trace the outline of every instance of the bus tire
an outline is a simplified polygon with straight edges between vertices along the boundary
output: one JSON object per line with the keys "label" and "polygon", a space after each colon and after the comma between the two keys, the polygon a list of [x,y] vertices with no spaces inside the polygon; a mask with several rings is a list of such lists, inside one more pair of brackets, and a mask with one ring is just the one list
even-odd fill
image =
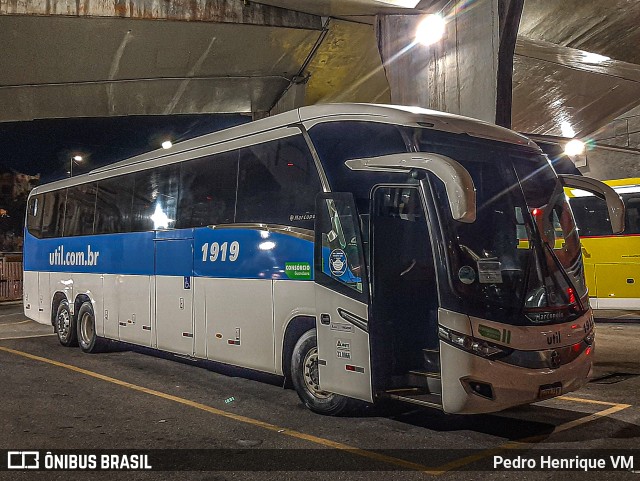
{"label": "bus tire", "polygon": [[303,404],[312,411],[324,415],[338,415],[345,412],[350,406],[350,399],[340,395],[320,390],[318,384],[318,357],[316,329],[312,329],[305,332],[298,340],[293,350],[291,365],[291,378],[295,389]]}
{"label": "bus tire", "polygon": [[57,308],[54,326],[57,337],[61,345],[68,347],[77,346],[77,337],[75,317],[71,313],[67,299],[62,299]]}
{"label": "bus tire", "polygon": [[101,339],[96,336],[95,317],[91,302],[85,301],[81,306],[78,312],[77,321],[77,337],[79,346],[84,353],[93,353],[100,352],[102,347]]}

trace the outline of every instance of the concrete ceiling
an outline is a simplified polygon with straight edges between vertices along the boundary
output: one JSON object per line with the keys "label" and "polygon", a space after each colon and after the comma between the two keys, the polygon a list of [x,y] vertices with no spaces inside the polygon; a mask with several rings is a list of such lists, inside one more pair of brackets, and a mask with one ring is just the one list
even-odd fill
{"label": "concrete ceiling", "polygon": [[640,103],[640,0],[526,0],[520,26],[514,66],[514,96],[513,127],[521,131],[561,136],[561,122],[569,122],[578,136],[591,135],[622,113],[629,111]]}
{"label": "concrete ceiling", "polygon": [[[143,0],[104,2],[100,0],[31,0],[27,2],[0,0],[0,121],[28,120],[32,118],[218,112],[258,112],[270,110],[289,86],[308,76],[305,104],[333,101],[389,102],[389,89],[377,48],[372,15],[379,13],[407,13],[440,9],[445,1],[421,0],[262,0],[258,3],[235,0],[166,0],[160,3]],[[569,122],[577,133],[588,135],[640,102],[640,2],[627,0],[562,0],[526,0],[514,64],[514,97],[513,128],[526,132],[559,135],[561,122]]]}

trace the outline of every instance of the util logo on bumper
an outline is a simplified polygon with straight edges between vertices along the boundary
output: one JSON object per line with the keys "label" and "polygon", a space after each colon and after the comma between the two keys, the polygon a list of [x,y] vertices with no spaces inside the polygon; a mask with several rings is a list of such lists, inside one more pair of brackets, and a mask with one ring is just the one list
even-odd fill
{"label": "util logo on bumper", "polygon": [[98,259],[100,252],[91,250],[91,246],[87,246],[87,251],[72,251],[66,252],[65,247],[62,244],[49,254],[49,262],[51,266],[96,266],[98,263]]}

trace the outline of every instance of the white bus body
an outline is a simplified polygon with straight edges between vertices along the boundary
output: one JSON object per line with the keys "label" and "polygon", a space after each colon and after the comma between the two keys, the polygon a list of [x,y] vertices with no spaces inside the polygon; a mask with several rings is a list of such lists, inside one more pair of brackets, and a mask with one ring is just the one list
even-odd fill
{"label": "white bus body", "polygon": [[[25,232],[24,306],[27,317],[54,327],[62,344],[93,352],[107,338],[291,378],[304,404],[318,412],[335,415],[357,399],[371,403],[383,395],[456,413],[491,412],[576,390],[586,382],[593,358],[593,324],[582,272],[582,259],[572,237],[573,219],[556,194],[563,189],[545,157],[528,139],[508,130],[468,118],[415,108],[357,104],[310,106],[180,143],[169,150],[158,150],[37,188],[30,194]],[[565,238],[562,250],[551,249],[535,213],[546,208],[543,215],[560,216]],[[524,231],[531,242],[524,249],[519,241]]]}

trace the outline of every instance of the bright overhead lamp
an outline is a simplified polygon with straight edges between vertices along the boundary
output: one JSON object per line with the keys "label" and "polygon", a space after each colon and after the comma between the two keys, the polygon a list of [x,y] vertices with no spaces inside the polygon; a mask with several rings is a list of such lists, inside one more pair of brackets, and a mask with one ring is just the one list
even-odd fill
{"label": "bright overhead lamp", "polygon": [[161,145],[163,149],[170,149],[172,146],[173,145],[171,141],[169,140],[164,140]]}
{"label": "bright overhead lamp", "polygon": [[565,146],[564,153],[569,156],[574,156],[584,154],[585,150],[585,143],[580,140],[576,139],[571,139]]}
{"label": "bright overhead lamp", "polygon": [[415,41],[425,46],[433,44],[441,40],[445,32],[446,23],[443,17],[438,14],[432,14],[426,16],[418,26],[415,35]]}
{"label": "bright overhead lamp", "polygon": [[386,5],[404,8],[412,9],[416,7],[421,0],[374,0],[378,3],[386,4]]}
{"label": "bright overhead lamp", "polygon": [[583,52],[582,55],[582,61],[586,63],[598,64],[607,61],[611,60],[611,58],[609,57],[594,53],[590,52]]}

